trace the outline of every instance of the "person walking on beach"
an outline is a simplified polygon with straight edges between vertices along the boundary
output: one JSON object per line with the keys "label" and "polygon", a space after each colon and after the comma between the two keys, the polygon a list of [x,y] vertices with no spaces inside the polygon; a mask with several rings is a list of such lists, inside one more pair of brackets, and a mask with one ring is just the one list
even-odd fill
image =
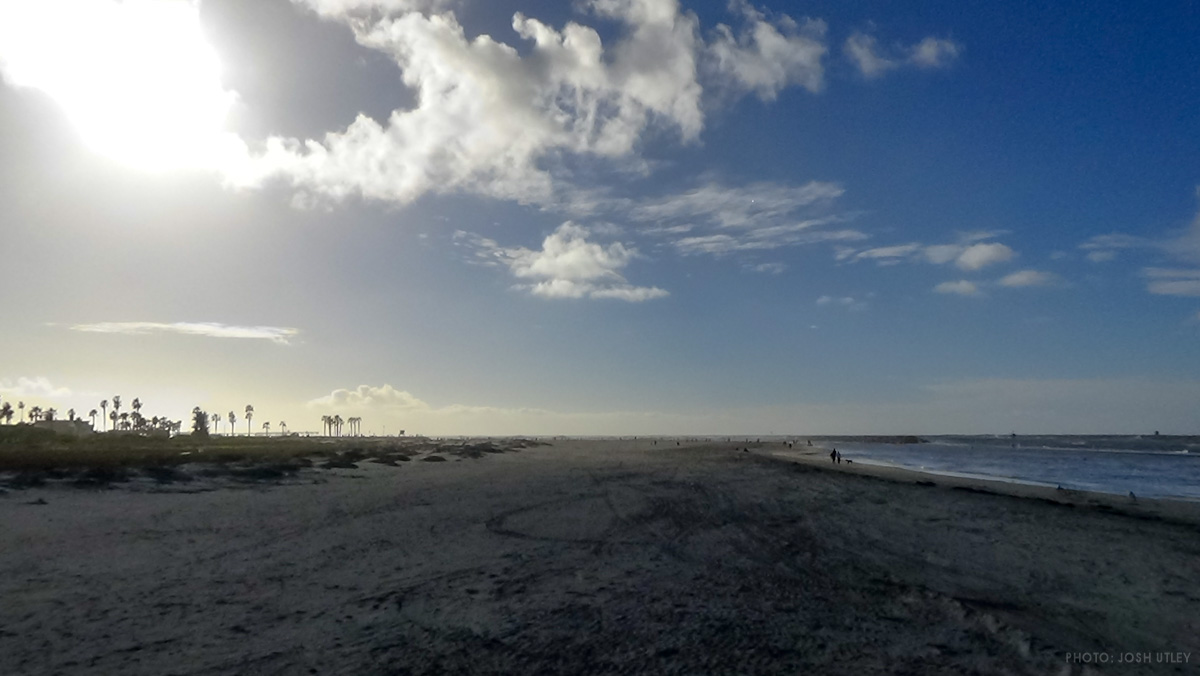
{"label": "person walking on beach", "polygon": [[837,464],[841,464],[842,460],[842,454],[839,452],[835,451],[836,455],[836,460]]}
{"label": "person walking on beach", "polygon": [[830,456],[831,460],[831,463],[836,463],[836,459],[837,455],[836,449],[832,450],[831,450]]}

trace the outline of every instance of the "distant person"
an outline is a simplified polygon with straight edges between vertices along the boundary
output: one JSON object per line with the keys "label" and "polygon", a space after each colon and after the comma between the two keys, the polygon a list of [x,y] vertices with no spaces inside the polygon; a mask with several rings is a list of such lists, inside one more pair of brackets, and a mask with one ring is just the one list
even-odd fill
{"label": "distant person", "polygon": [[842,454],[839,452],[835,451],[837,464],[841,464],[842,460]]}
{"label": "distant person", "polygon": [[836,450],[831,450],[830,456],[831,460],[831,463],[836,463],[837,454]]}

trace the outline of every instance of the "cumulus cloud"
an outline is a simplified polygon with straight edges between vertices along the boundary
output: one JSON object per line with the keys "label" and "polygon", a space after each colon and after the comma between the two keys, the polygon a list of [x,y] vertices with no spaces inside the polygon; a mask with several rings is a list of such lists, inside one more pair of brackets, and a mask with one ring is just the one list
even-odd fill
{"label": "cumulus cloud", "polygon": [[153,322],[103,322],[73,325],[70,330],[85,332],[114,334],[139,335],[154,333],[170,333],[218,338],[229,338],[265,340],[284,345],[300,334],[300,329],[281,327],[259,326],[240,326],[215,323],[189,322],[163,323]]}
{"label": "cumulus cloud", "polygon": [[827,27],[823,21],[806,19],[801,23],[784,14],[773,22],[745,0],[732,0],[731,7],[741,13],[747,22],[737,35],[728,25],[718,25],[709,48],[714,70],[726,76],[736,87],[753,92],[763,101],[773,101],[782,89],[793,84],[802,86],[814,93],[822,90],[824,69],[821,61],[827,50],[825,39]]}
{"label": "cumulus cloud", "polygon": [[907,66],[925,69],[935,69],[947,67],[958,57],[962,50],[961,45],[949,39],[927,37],[911,47],[882,48],[874,36],[861,32],[855,32],[844,43],[844,52],[865,78],[871,79],[879,77],[892,70]]}
{"label": "cumulus cloud", "polygon": [[524,281],[517,286],[535,295],[546,298],[604,298],[638,302],[668,296],[668,292],[662,288],[633,286],[619,271],[639,255],[637,250],[620,242],[603,245],[588,239],[591,233],[587,228],[567,221],[545,238],[539,251],[521,247],[502,248],[493,240],[461,231],[455,233],[455,242],[469,250],[473,260],[489,265],[506,267],[513,276]]}
{"label": "cumulus cloud", "polygon": [[934,287],[934,291],[938,293],[968,296],[973,296],[978,295],[979,291],[977,284],[968,280],[959,280],[955,281],[949,281],[941,283]]}
{"label": "cumulus cloud", "polygon": [[998,281],[999,285],[1006,287],[1020,287],[1043,286],[1049,285],[1055,283],[1058,278],[1052,273],[1030,269],[1026,269],[1017,271],[1005,276]]}
{"label": "cumulus cloud", "polygon": [[402,411],[430,410],[430,405],[405,391],[398,390],[388,384],[380,386],[361,385],[354,389],[337,389],[328,395],[310,400],[307,405],[314,408],[353,409],[380,408]]}
{"label": "cumulus cloud", "polygon": [[574,20],[559,29],[520,13],[513,15],[512,30],[528,46],[519,49],[490,35],[468,36],[446,2],[437,0],[293,0],[325,17],[345,22],[361,45],[387,54],[399,66],[404,84],[414,90],[418,102],[415,108],[393,111],[385,122],[361,115],[344,130],[328,133],[321,139],[271,138],[253,164],[230,180],[248,187],[272,180],[288,181],[299,191],[337,200],[352,196],[406,204],[428,193],[470,192],[542,206],[578,197],[567,172],[556,171],[571,156],[619,166],[641,166],[637,148],[648,135],[664,133],[695,143],[705,125],[703,94],[706,86],[772,99],[785,87],[800,86],[816,93],[823,85],[824,23],[767,15],[744,0],[732,2],[737,28],[720,24],[706,43],[695,15],[680,8],[678,0],[584,0],[575,6],[589,17],[618,24],[618,38],[604,43],[596,29]]}
{"label": "cumulus cloud", "polygon": [[[643,134],[652,127],[674,129],[685,142],[695,141],[703,127],[701,86],[697,79],[698,26],[694,15],[681,12],[673,0],[591,0],[585,7],[597,16],[623,24],[625,33],[613,46],[604,45],[595,29],[571,21],[561,31],[520,13],[513,16],[512,29],[530,45],[527,55],[485,34],[470,39],[452,13],[428,14],[415,12],[350,22],[361,45],[387,53],[400,67],[404,83],[416,91],[419,103],[414,109],[394,111],[384,125],[362,115],[344,131],[327,134],[323,141],[271,138],[259,164],[259,180],[280,175],[300,188],[338,199],[357,194],[373,199],[407,203],[428,192],[468,191],[528,203],[550,202],[555,182],[539,162],[563,152],[606,158],[629,157]],[[341,3],[329,3],[333,12]]]}
{"label": "cumulus cloud", "polygon": [[15,381],[9,380],[0,380],[0,393],[13,397],[48,398],[58,398],[70,396],[72,392],[69,388],[56,386],[46,377],[39,376],[34,378],[24,377],[18,377]]}

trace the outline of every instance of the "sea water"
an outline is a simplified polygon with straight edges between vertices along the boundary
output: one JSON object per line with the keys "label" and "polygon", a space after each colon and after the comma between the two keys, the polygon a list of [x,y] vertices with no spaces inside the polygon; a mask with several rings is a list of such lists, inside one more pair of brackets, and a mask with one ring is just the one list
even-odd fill
{"label": "sea water", "polygon": [[1125,495],[1131,492],[1138,496],[1200,500],[1200,437],[1162,436],[1081,436],[1065,435],[1019,436],[945,436],[924,437],[929,442],[919,444],[833,443],[845,457],[862,463],[889,465],[946,475],[966,476]]}

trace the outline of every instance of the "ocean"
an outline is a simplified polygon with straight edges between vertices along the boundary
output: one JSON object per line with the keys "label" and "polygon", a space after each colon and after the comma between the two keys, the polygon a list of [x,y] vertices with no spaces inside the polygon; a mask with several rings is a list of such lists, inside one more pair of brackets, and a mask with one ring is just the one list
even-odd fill
{"label": "ocean", "polygon": [[929,443],[899,444],[824,441],[822,445],[834,445],[846,457],[862,463],[895,466],[937,474],[973,477],[1125,495],[1131,492],[1142,497],[1200,500],[1200,436],[1119,436],[1071,435],[997,436],[941,436],[923,437]]}

